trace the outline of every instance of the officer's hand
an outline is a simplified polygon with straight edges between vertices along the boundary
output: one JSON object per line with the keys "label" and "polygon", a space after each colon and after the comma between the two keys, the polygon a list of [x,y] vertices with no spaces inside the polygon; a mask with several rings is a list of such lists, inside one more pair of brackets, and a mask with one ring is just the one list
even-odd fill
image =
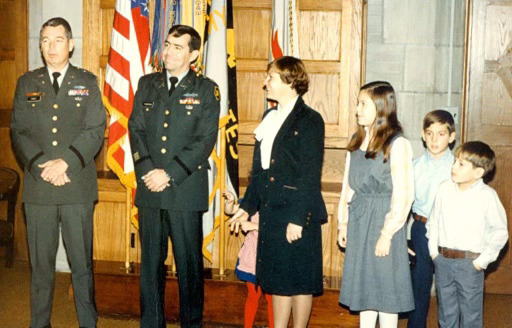
{"label": "officer's hand", "polygon": [[37,165],[41,168],[44,168],[41,174],[41,178],[45,181],[53,184],[59,177],[67,171],[68,165],[64,160],[60,159],[54,159],[56,160],[51,160],[44,163]]}
{"label": "officer's hand", "polygon": [[148,173],[144,176],[142,178],[146,186],[150,191],[155,192],[161,192],[166,188],[170,186],[170,178],[167,174],[163,169],[153,169]]}
{"label": "officer's hand", "polygon": [[243,221],[247,221],[249,217],[249,214],[244,210],[240,208],[233,216],[229,221],[230,225],[230,230],[233,231],[233,230],[238,234],[241,225]]}
{"label": "officer's hand", "polygon": [[302,238],[302,233],[303,227],[292,223],[289,223],[286,230],[286,238],[289,243],[291,243],[301,238]]}
{"label": "officer's hand", "polygon": [[52,184],[55,186],[59,186],[57,187],[63,186],[68,183],[71,182],[69,178],[66,173],[64,173],[58,177]]}

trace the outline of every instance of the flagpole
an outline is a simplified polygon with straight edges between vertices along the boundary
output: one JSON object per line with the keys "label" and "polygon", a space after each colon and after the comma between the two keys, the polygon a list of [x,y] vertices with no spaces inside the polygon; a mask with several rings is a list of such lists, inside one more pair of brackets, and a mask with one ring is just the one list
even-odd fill
{"label": "flagpole", "polygon": [[[225,222],[224,201],[220,201],[220,218],[219,233],[220,237],[219,254],[219,275],[225,275]],[[220,129],[220,166],[219,170],[220,178],[220,191],[221,193],[225,190],[226,186],[226,139],[225,132],[226,128],[226,124],[223,124]]]}
{"label": "flagpole", "polygon": [[130,243],[131,239],[130,237],[131,215],[131,209],[132,205],[131,196],[132,192],[131,188],[126,187],[126,213],[125,217],[126,217],[125,237],[126,235],[125,250],[125,269],[129,269],[130,267]]}

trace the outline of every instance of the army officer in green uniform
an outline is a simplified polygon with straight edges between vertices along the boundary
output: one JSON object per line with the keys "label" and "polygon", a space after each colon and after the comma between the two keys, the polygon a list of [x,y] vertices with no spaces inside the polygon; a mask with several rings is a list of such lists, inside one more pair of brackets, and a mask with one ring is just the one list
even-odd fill
{"label": "army officer in green uniform", "polygon": [[94,203],[97,199],[97,176],[93,158],[102,144],[106,118],[96,78],[91,72],[71,66],[69,59],[74,47],[70,25],[63,18],[52,18],[42,25],[40,36],[40,47],[46,66],[27,73],[20,77],[17,84],[11,120],[12,142],[17,155],[24,168],[23,200],[26,218],[31,270],[31,328],[50,327],[54,285],[56,255],[59,239],[59,221],[71,268],[75,302],[79,325],[83,327],[95,327],[97,320],[94,298],[92,260],[92,231]]}
{"label": "army officer in green uniform", "polygon": [[190,26],[176,25],[171,28],[164,45],[163,56],[165,71],[144,76],[140,79],[135,97],[133,111],[128,123],[137,184],[135,203],[139,209],[139,224],[141,243],[141,264],[140,283],[141,305],[141,327],[165,327],[164,307],[165,281],[164,262],[167,256],[168,235],[171,237],[178,275],[180,302],[180,320],[182,327],[201,327],[203,300],[202,213],[208,209],[208,158],[217,139],[220,94],[217,85],[212,81],[191,71],[190,64],[195,62],[198,56],[201,43],[200,35]]}

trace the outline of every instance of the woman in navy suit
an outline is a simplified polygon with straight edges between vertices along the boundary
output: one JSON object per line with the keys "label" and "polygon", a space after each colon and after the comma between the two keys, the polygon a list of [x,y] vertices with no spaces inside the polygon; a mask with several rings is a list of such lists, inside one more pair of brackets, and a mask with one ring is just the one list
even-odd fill
{"label": "woman in navy suit", "polygon": [[257,252],[257,266],[256,270],[257,282],[265,292],[273,295],[274,321],[276,328],[287,327],[293,309],[294,327],[307,327],[312,306],[312,295],[321,293],[323,289],[322,280],[322,260],[321,225],[327,218],[326,208],[321,194],[321,173],[324,145],[324,122],[320,114],[306,105],[301,97],[308,91],[309,80],[304,65],[299,59],[292,57],[281,57],[268,65],[264,88],[267,92],[267,98],[276,102],[277,106],[265,112],[263,119],[255,131],[256,141],[250,182],[239,210],[231,220],[231,227],[238,231],[240,223],[259,210],[259,236]]}

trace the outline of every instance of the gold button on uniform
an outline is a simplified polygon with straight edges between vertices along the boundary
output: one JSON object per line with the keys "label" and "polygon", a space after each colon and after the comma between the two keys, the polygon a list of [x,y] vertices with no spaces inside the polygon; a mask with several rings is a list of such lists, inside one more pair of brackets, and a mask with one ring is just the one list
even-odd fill
{"label": "gold button on uniform", "polygon": [[76,107],[80,107],[81,106],[79,102],[78,104],[77,102]]}
{"label": "gold button on uniform", "polygon": [[52,128],[52,132],[55,133],[57,133],[58,129],[57,131],[57,128]]}
{"label": "gold button on uniform", "polygon": [[270,182],[274,182],[275,180],[275,178],[274,177],[270,177],[269,181],[270,179]]}
{"label": "gold button on uniform", "polygon": [[188,110],[187,115],[191,115],[191,112],[189,111]]}
{"label": "gold button on uniform", "polygon": [[33,102],[32,107],[35,107],[35,104]]}
{"label": "gold button on uniform", "polygon": [[58,119],[58,118],[55,114],[52,118],[53,121],[57,121]]}
{"label": "gold button on uniform", "polygon": [[55,139],[52,143],[53,146],[57,146],[58,144],[58,143]]}
{"label": "gold button on uniform", "polygon": [[275,163],[275,159],[271,159],[270,164],[274,164]]}
{"label": "gold button on uniform", "polygon": [[168,126],[168,123],[164,123],[163,126],[165,128],[169,127]]}
{"label": "gold button on uniform", "polygon": [[198,167],[199,170],[203,168],[202,167],[200,164]]}
{"label": "gold button on uniform", "polygon": [[166,136],[162,136],[162,141],[166,141],[167,139],[167,137]]}
{"label": "gold button on uniform", "polygon": [[146,107],[145,109],[147,113],[149,110],[150,109]]}
{"label": "gold button on uniform", "polygon": [[58,109],[59,108],[58,104],[54,104],[53,107],[54,109]]}
{"label": "gold button on uniform", "polygon": [[168,111],[167,109],[165,112],[165,115],[169,115],[170,113],[169,109]]}
{"label": "gold button on uniform", "polygon": [[164,148],[162,148],[161,151],[162,154],[165,154],[166,153],[166,149]]}

